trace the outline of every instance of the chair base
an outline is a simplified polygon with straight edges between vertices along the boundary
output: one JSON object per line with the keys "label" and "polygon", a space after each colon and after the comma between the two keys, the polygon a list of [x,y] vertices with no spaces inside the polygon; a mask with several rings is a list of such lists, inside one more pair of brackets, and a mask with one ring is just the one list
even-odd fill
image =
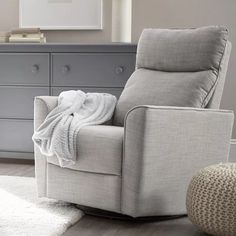
{"label": "chair base", "polygon": [[180,218],[188,216],[185,214],[180,215],[164,216],[151,216],[139,217],[135,218],[127,215],[117,213],[103,210],[85,206],[77,205],[76,206],[76,207],[83,211],[86,215],[89,215],[99,217],[106,218],[114,220],[119,220],[135,222],[154,222],[170,220],[171,220]]}

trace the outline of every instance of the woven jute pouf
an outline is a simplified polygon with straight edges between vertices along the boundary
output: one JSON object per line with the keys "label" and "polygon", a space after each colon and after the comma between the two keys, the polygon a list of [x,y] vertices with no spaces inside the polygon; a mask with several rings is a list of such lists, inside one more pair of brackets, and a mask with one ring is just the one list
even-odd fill
{"label": "woven jute pouf", "polygon": [[212,235],[223,236],[236,236],[236,164],[230,163],[225,164],[221,164],[210,166],[199,171],[193,178],[190,184],[187,192],[187,196],[186,203],[188,215],[190,220],[202,230],[207,233]]}

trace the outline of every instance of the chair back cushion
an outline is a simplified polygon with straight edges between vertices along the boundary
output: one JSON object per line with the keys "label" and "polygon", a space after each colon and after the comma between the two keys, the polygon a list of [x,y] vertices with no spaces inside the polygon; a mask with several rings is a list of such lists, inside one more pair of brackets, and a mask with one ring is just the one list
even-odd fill
{"label": "chair back cushion", "polygon": [[206,107],[214,92],[217,85],[220,70],[227,43],[228,37],[227,29],[223,27],[212,26],[195,29],[145,29],[141,36],[138,44],[136,64],[136,69],[128,81],[120,97],[115,112],[113,124],[123,126],[126,113],[135,106],[140,105],[174,106],[195,107]]}

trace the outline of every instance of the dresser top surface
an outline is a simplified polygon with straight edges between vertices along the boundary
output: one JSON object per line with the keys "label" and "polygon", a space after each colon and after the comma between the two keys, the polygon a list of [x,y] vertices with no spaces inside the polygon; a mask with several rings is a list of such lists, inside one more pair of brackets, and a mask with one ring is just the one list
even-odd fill
{"label": "dresser top surface", "polygon": [[136,53],[137,44],[124,43],[120,43],[98,44],[78,44],[70,43],[66,44],[62,43],[32,43],[28,44],[24,43],[0,43],[0,53],[3,52],[24,52],[22,53],[31,52],[58,52],[77,53],[75,52],[101,53],[105,52],[106,53]]}

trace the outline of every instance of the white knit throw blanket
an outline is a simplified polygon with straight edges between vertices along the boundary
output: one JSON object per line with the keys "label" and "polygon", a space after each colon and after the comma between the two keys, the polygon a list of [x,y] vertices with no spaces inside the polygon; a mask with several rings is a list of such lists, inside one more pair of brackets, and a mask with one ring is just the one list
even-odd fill
{"label": "white knit throw blanket", "polygon": [[45,120],[35,132],[32,138],[34,142],[39,148],[42,154],[49,156],[56,155],[61,167],[69,166],[75,164],[77,151],[76,149],[78,132],[82,127],[90,125],[99,125],[111,119],[116,105],[116,97],[110,94],[98,93],[85,93],[79,90],[75,91],[71,90],[71,91],[62,92],[58,98],[58,106],[48,114]]}

